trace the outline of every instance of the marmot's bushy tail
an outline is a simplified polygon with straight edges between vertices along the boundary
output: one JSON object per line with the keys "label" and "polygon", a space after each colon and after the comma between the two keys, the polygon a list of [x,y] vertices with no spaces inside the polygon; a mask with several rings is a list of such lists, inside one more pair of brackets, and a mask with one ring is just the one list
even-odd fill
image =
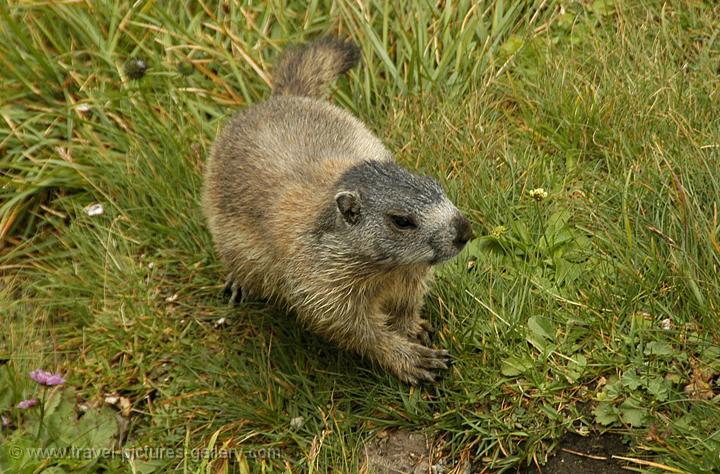
{"label": "marmot's bushy tail", "polygon": [[273,76],[273,94],[278,95],[294,95],[318,97],[322,95],[326,86],[340,75],[345,73],[359,61],[360,51],[353,43],[330,37],[324,37],[309,44],[288,50],[281,58],[275,69]]}

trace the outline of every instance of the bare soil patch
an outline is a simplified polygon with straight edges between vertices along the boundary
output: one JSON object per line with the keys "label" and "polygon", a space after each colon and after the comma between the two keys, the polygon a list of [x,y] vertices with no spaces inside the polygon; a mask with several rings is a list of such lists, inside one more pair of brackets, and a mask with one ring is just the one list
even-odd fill
{"label": "bare soil patch", "polygon": [[613,434],[583,436],[573,433],[568,433],[563,438],[555,453],[541,469],[534,466],[524,471],[519,471],[525,474],[547,473],[558,474],[617,474],[630,472],[622,467],[628,464],[611,456],[624,456],[628,449],[623,442],[621,436]]}
{"label": "bare soil patch", "polygon": [[423,474],[429,472],[430,466],[430,447],[428,439],[421,433],[398,430],[396,431],[383,431],[366,446],[366,464],[368,473],[377,474]]}

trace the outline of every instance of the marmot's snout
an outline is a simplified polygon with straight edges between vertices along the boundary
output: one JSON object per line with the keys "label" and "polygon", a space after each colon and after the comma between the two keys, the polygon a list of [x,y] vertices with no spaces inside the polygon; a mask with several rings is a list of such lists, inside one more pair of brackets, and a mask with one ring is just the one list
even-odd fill
{"label": "marmot's snout", "polygon": [[462,214],[458,214],[453,223],[455,229],[456,235],[453,243],[458,249],[458,251],[462,250],[468,241],[472,240],[475,236],[469,221]]}
{"label": "marmot's snout", "polygon": [[456,256],[475,235],[468,219],[453,206],[444,207],[444,212],[450,213],[437,230],[431,238],[429,244],[434,253],[429,264],[434,265],[446,261]]}

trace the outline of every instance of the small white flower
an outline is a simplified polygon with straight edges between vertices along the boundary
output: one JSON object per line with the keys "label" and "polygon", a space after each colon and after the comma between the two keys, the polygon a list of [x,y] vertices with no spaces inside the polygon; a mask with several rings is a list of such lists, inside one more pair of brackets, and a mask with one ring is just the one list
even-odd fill
{"label": "small white flower", "polygon": [[111,405],[115,405],[119,402],[120,398],[118,395],[109,395],[105,396],[104,401],[105,403]]}
{"label": "small white flower", "polygon": [[96,216],[101,215],[104,213],[104,209],[102,204],[97,203],[88,206],[83,209],[84,213],[89,216]]}
{"label": "small white flower", "polygon": [[672,322],[670,318],[667,318],[661,321],[661,328],[666,331],[668,331],[672,329]]}
{"label": "small white flower", "polygon": [[290,421],[290,426],[291,428],[296,430],[300,428],[304,423],[304,417],[300,416],[293,418]]}
{"label": "small white flower", "polygon": [[537,189],[533,189],[528,192],[529,196],[536,201],[539,202],[547,198],[548,194],[543,188],[535,188]]}
{"label": "small white flower", "polygon": [[76,111],[84,113],[90,111],[91,107],[90,104],[86,103],[81,103],[76,106]]}

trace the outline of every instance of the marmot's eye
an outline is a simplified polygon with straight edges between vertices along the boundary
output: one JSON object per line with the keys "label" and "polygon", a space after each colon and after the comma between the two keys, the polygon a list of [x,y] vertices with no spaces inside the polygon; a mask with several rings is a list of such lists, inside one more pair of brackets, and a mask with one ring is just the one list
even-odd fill
{"label": "marmot's eye", "polygon": [[389,215],[389,218],[393,225],[399,229],[404,230],[408,230],[417,228],[417,224],[412,217],[403,215]]}

